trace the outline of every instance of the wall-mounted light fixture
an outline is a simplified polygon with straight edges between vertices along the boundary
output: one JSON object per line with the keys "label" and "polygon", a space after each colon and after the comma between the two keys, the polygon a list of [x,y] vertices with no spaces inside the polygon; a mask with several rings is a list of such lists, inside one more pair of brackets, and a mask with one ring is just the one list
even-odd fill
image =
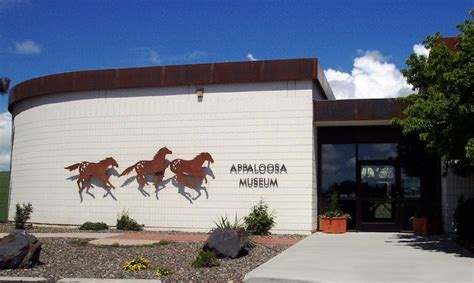
{"label": "wall-mounted light fixture", "polygon": [[202,88],[198,88],[196,89],[196,93],[198,100],[198,102],[202,102],[204,93],[204,89]]}

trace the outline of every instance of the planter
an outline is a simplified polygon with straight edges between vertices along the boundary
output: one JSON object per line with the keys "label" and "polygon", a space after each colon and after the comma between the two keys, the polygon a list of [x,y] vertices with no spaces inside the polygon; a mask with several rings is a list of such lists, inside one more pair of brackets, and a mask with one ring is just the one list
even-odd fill
{"label": "planter", "polygon": [[320,217],[320,230],[325,233],[345,233],[347,230],[347,217]]}
{"label": "planter", "polygon": [[432,218],[422,217],[418,218],[414,217],[410,220],[412,220],[412,224],[413,230],[414,235],[429,235],[438,234],[440,231],[440,222],[439,218]]}
{"label": "planter", "polygon": [[426,217],[416,218],[414,217],[410,220],[412,220],[412,224],[413,230],[414,235],[428,235],[428,220]]}

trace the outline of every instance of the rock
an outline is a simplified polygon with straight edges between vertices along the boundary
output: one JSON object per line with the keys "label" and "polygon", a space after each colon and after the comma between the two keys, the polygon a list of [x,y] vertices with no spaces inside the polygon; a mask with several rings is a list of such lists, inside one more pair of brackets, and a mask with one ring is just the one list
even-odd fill
{"label": "rock", "polygon": [[32,235],[25,232],[13,232],[8,235],[0,239],[0,269],[14,269],[19,268],[32,267],[40,263],[39,259],[41,250],[42,244],[37,238]]}
{"label": "rock", "polygon": [[235,258],[247,255],[248,251],[246,247],[247,238],[247,234],[244,229],[232,230],[218,228],[214,230],[208,238],[206,242],[203,247],[203,251],[211,251],[219,258]]}

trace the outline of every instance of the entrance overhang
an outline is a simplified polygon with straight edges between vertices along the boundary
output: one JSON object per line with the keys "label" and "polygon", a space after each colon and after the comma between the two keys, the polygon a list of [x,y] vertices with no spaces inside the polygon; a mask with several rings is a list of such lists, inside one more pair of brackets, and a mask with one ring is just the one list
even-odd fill
{"label": "entrance overhang", "polygon": [[403,112],[408,105],[395,99],[352,99],[350,100],[323,100],[313,101],[313,110],[314,124],[317,126],[357,126],[380,125],[390,125],[391,120],[394,118],[405,118]]}

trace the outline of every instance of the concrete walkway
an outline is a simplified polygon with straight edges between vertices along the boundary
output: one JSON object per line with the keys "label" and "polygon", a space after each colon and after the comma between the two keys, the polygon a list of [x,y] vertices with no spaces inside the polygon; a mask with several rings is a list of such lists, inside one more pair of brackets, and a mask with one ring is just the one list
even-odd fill
{"label": "concrete walkway", "polygon": [[244,281],[249,283],[258,282],[474,282],[474,255],[465,251],[455,243],[442,237],[415,237],[410,234],[390,233],[350,233],[335,235],[316,233],[306,238],[277,256],[252,271],[246,275]]}

